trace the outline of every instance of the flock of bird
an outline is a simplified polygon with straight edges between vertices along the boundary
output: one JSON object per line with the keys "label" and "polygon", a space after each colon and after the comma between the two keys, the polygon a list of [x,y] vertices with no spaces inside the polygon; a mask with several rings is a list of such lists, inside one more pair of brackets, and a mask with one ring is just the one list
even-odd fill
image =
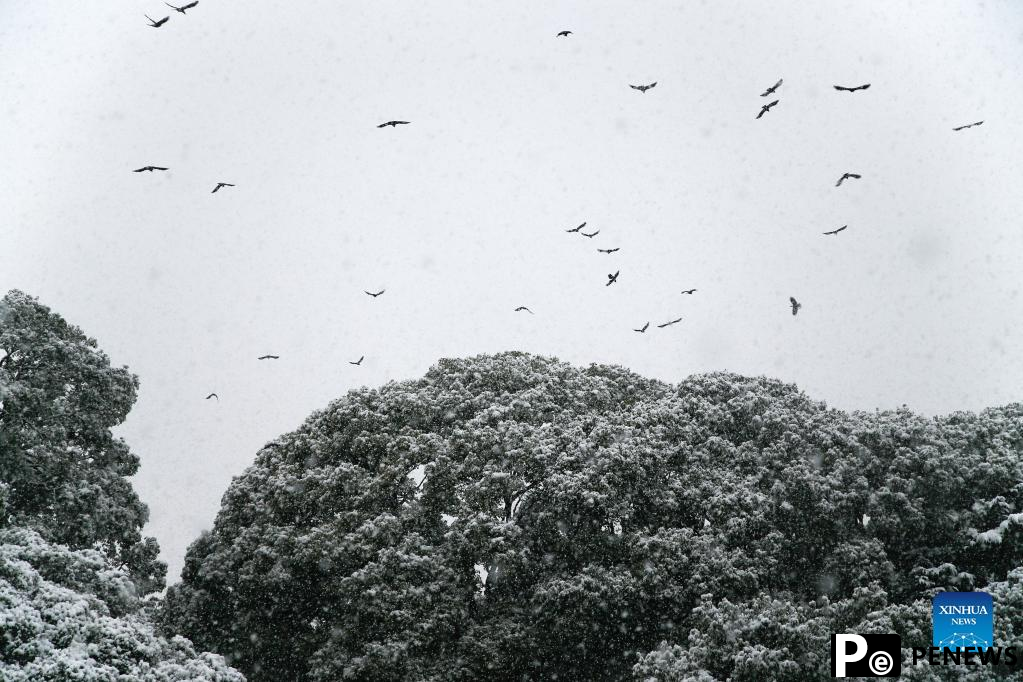
{"label": "flock of bird", "polygon": [[[601,233],[599,229],[591,232],[582,232],[588,222],[584,222],[576,227],[564,231],[592,239]],[[870,89],[871,83],[855,86],[832,85],[836,91],[853,93]],[[198,5],[198,0],[194,0],[190,3],[180,6],[164,3],[170,8],[183,15]],[[763,105],[755,118],[759,120],[780,103],[780,99],[775,99]],[[657,86],[657,80],[648,84],[629,84],[629,88],[636,90],[644,94]],[[844,172],[834,186],[839,187],[847,180],[853,179],[858,180],[862,177],[860,173]],[[775,84],[767,88],[760,96],[765,97],[773,95],[784,84],[784,79],[779,79]],[[409,125],[411,121],[391,120],[375,126],[381,128]],[[170,170],[166,167],[147,165],[134,170],[137,173]],[[789,296],[791,313],[794,317],[803,306],[795,297]],[[169,16],[156,21],[146,15],[150,27],[159,28],[168,22]],[[620,270],[608,274],[605,286],[610,286],[619,280]],[[959,131],[982,125],[984,120],[954,127],[952,131]],[[659,329],[670,327],[682,321],[682,316],[655,326]],[[847,229],[849,225],[844,225],[836,229],[823,232],[823,235],[834,236]],[[236,186],[230,183],[217,182],[211,193],[215,193],[223,188]],[[599,253],[612,254],[620,251],[620,247],[596,249]],[[365,294],[375,299],[385,293],[386,288],[376,292],[364,291]],[[638,333],[645,333],[651,325],[649,320],[639,328],[632,329]],[[256,358],[260,360],[278,360],[279,355],[266,354]],[[535,314],[528,306],[517,306],[513,312],[525,312]],[[555,35],[559,38],[572,36],[573,32],[569,30],[562,30]],[[365,358],[364,354],[356,361],[349,361],[349,365],[360,366]],[[681,291],[682,295],[693,295],[698,289],[693,288]],[[219,396],[215,393],[210,393],[205,400],[216,399],[219,403]]]}
{"label": "flock of bird", "polygon": [[[581,232],[588,223],[584,222],[578,226],[565,231],[569,233],[577,233],[585,237],[592,238],[599,234],[599,229],[591,233]],[[756,119],[760,119],[774,107],[779,104],[780,100],[776,99],[766,104],[762,105]],[[839,91],[853,92],[869,89],[870,83],[858,86],[850,87],[836,85],[832,87]],[[784,80],[780,79],[762,93],[760,97],[767,97],[775,93],[782,85]],[[836,187],[841,186],[844,181],[850,179],[861,179],[861,174],[845,172],[837,181]],[[636,85],[630,84],[629,87],[643,93],[655,87],[657,81],[644,85]],[[802,306],[793,296],[789,298],[792,315],[797,315]],[[617,282],[620,274],[620,269],[612,274],[608,274],[605,286],[609,286]],[[658,325],[657,328],[663,329],[681,322],[684,318],[680,317]],[[632,329],[638,333],[646,333],[650,325],[648,321],[639,328]],[[849,227],[845,225],[835,230],[824,232],[825,235],[835,235]],[[619,251],[620,247],[608,249],[598,249],[598,252],[609,254]],[[515,309],[516,313],[523,311],[533,314],[532,310],[525,306],[520,306]],[[562,31],[557,34],[558,37],[567,37],[573,33],[569,31]],[[691,296],[698,290],[694,288],[680,292]]]}
{"label": "flock of bird", "polygon": [[[166,5],[175,11],[183,15],[187,14],[187,10],[194,8],[198,5],[198,0],[194,0],[191,2],[181,6],[176,6],[165,2]],[[154,20],[147,15],[145,15],[149,22],[149,26],[155,28],[160,28],[169,21],[170,17],[168,16],[158,20]]]}
{"label": "flock of bird", "polygon": [[[148,165],[133,170],[132,172],[138,173],[160,171],[166,171],[170,169],[167,167]],[[234,187],[235,185],[231,183],[221,182],[217,182],[211,193],[215,193],[225,187]]]}

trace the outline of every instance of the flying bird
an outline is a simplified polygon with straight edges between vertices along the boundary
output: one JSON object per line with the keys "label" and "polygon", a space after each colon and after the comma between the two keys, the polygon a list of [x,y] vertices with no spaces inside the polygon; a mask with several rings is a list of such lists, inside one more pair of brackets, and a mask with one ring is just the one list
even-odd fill
{"label": "flying bird", "polygon": [[773,107],[779,103],[779,100],[775,100],[767,104],[762,106],[760,111],[756,118],[759,119]]}
{"label": "flying bird", "polygon": [[388,127],[386,126],[396,127],[399,125],[405,125],[411,123],[407,121],[401,121],[393,120],[377,125],[378,128]]}
{"label": "flying bird", "polygon": [[953,128],[953,131],[958,131],[980,125],[985,121],[978,121],[973,123]]}
{"label": "flying bird", "polygon": [[212,398],[216,398],[219,403],[219,396],[215,393],[211,393],[207,396],[206,396],[205,400],[208,400]]}
{"label": "flying bird", "polygon": [[774,93],[783,83],[783,79],[779,79],[777,83],[770,87],[761,94],[761,97],[765,97],[770,95]]}
{"label": "flying bird", "polygon": [[654,82],[648,85],[629,85],[630,88],[637,90],[643,93],[650,89],[651,89],[657,85],[657,82]]}
{"label": "flying bird", "polygon": [[263,360],[272,359],[274,360],[279,359],[279,355],[272,355],[268,354],[259,357],[258,360]]}
{"label": "flying bird", "polygon": [[556,37],[566,37],[572,34],[572,31],[568,30],[563,30],[558,33]]}
{"label": "flying bird", "polygon": [[188,9],[194,8],[198,4],[198,0],[194,1],[180,7],[175,6],[165,2],[166,5],[171,8],[180,13],[185,14]]}
{"label": "flying bird", "polygon": [[150,22],[149,26],[156,28],[159,28],[169,20],[169,16],[157,21],[155,21],[147,15],[144,15]]}
{"label": "flying bird", "polygon": [[634,329],[635,332],[644,333],[648,328],[650,324],[648,320],[642,327],[638,329]]}
{"label": "flying bird", "polygon": [[799,310],[803,305],[797,301],[794,297],[790,297],[790,301],[792,313],[793,317],[797,314]]}
{"label": "flying bird", "polygon": [[697,291],[697,289],[693,288],[694,289],[683,290],[680,294],[685,294],[692,295],[693,293]]}
{"label": "flying bird", "polygon": [[211,193],[215,193],[224,187],[234,187],[235,185],[230,183],[218,182],[214,188]]}
{"label": "flying bird", "polygon": [[531,314],[535,314],[528,307],[522,306],[518,306],[520,307],[515,308],[514,312],[526,311],[527,312]]}
{"label": "flying bird", "polygon": [[836,85],[833,86],[835,90],[839,91],[854,92],[860,90],[864,90],[870,88],[870,83],[854,87],[848,87]]}
{"label": "flying bird", "polygon": [[350,360],[348,364],[356,366],[360,366],[363,360],[364,360],[364,356],[361,356],[358,360],[353,362]]}
{"label": "flying bird", "polygon": [[847,179],[860,179],[862,175],[854,173],[850,173],[846,172],[838,180],[835,186],[838,187]]}
{"label": "flying bird", "polygon": [[668,322],[656,326],[659,328],[664,328],[675,324],[681,321],[682,319],[681,317]]}
{"label": "flying bird", "polygon": [[155,166],[149,165],[151,166],[145,166],[131,171],[137,173],[148,171],[148,172],[157,171],[165,171],[169,169],[166,167],[161,167]]}
{"label": "flying bird", "polygon": [[585,237],[590,238],[591,238],[599,234],[600,230],[597,230],[596,232],[590,233],[581,232],[580,234]]}
{"label": "flying bird", "polygon": [[378,292],[375,293],[367,291],[364,291],[366,294],[374,298],[375,298],[383,294],[386,290],[387,289],[383,289]]}
{"label": "flying bird", "polygon": [[608,280],[605,286],[609,286],[617,281],[620,271],[617,271],[613,274],[607,274]]}
{"label": "flying bird", "polygon": [[847,229],[848,225],[843,225],[843,226],[837,229],[830,231],[828,231],[821,234],[828,235],[834,235]]}
{"label": "flying bird", "polygon": [[612,249],[598,249],[598,252],[603,253],[610,254],[616,252],[620,250],[620,246]]}
{"label": "flying bird", "polygon": [[577,227],[575,228],[566,230],[566,232],[570,233],[579,232],[588,223],[584,222]]}

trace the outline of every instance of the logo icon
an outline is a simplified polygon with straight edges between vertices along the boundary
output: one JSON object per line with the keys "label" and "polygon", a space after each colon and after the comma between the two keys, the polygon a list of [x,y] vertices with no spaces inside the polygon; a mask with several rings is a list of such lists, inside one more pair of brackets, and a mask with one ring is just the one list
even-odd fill
{"label": "logo icon", "polygon": [[831,645],[832,676],[836,678],[853,677],[898,677],[901,673],[901,637],[896,634],[872,634],[868,635],[850,634],[832,634]]}
{"label": "logo icon", "polygon": [[986,649],[993,646],[993,601],[991,595],[985,592],[943,592],[933,596],[932,603],[933,647],[956,650],[967,648]]}

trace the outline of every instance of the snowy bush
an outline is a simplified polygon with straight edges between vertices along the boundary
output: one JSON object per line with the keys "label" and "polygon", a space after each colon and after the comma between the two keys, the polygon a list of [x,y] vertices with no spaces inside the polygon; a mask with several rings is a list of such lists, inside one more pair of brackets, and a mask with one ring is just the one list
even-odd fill
{"label": "snowy bush", "polygon": [[136,614],[139,606],[134,583],[123,570],[113,568],[103,554],[94,550],[74,550],[48,543],[32,530],[8,528],[0,531],[0,680],[7,682],[244,682],[243,676],[226,665],[222,657],[207,653],[197,654],[189,641],[181,637],[166,639],[155,634],[153,626]]}

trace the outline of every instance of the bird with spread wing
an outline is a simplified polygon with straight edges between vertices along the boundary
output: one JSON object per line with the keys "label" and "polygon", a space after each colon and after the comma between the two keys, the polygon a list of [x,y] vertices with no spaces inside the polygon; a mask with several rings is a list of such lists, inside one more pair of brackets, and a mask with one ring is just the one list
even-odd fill
{"label": "bird with spread wing", "polygon": [[984,121],[978,121],[973,123],[965,125],[960,126],[953,128],[953,131],[958,131],[982,125]]}
{"label": "bird with spread wing", "polygon": [[657,84],[657,82],[654,82],[647,85],[629,85],[630,88],[640,91],[641,93],[645,93],[648,90],[654,88]]}
{"label": "bird with spread wing", "polygon": [[783,79],[778,79],[777,83],[765,90],[760,96],[762,97],[766,97],[774,93],[783,83]]}
{"label": "bird with spread wing", "polygon": [[756,117],[756,119],[760,119],[762,116],[768,112],[775,106],[779,103],[779,100],[775,100],[767,104],[762,106],[760,111]]}
{"label": "bird with spread wing", "polygon": [[188,9],[192,9],[198,5],[198,0],[195,0],[192,2],[179,7],[170,4],[165,2],[167,6],[182,14],[186,14]]}

